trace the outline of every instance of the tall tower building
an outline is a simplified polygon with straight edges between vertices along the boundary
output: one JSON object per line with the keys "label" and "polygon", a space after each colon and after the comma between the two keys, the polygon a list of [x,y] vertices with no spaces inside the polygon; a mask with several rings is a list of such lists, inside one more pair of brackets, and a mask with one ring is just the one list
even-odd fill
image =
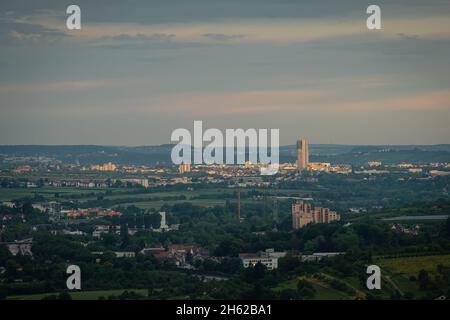
{"label": "tall tower building", "polygon": [[309,157],[308,142],[306,139],[302,139],[297,141],[297,169],[300,171],[307,169],[308,163],[309,165]]}

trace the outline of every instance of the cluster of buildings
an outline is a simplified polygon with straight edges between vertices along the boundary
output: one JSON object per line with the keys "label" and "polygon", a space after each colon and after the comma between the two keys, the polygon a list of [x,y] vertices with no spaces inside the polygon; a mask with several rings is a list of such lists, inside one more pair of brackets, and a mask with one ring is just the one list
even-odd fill
{"label": "cluster of buildings", "polygon": [[85,170],[102,171],[117,171],[117,166],[114,164],[110,162],[107,163],[102,165],[93,165],[87,168],[82,168]]}
{"label": "cluster of buildings", "polygon": [[340,220],[340,215],[333,211],[328,208],[317,207],[313,208],[310,204],[305,202],[301,200],[296,200],[292,205],[292,225],[293,229],[299,229],[309,224],[324,223],[328,223]]}
{"label": "cluster of buildings", "polygon": [[126,165],[125,165],[123,166],[122,167],[122,171],[128,173],[156,173],[158,174],[165,173],[165,170],[161,168],[154,168],[147,166]]}
{"label": "cluster of buildings", "polygon": [[299,139],[297,142],[297,152],[296,169],[300,172],[305,171],[332,172],[336,173],[347,174],[352,172],[352,167],[349,165],[332,165],[331,163],[321,162],[309,162],[309,143],[307,139]]}
{"label": "cluster of buildings", "polygon": [[25,166],[20,166],[15,168],[15,169],[12,170],[12,172],[17,173],[24,173],[32,171],[32,167],[29,165],[23,165]]}
{"label": "cluster of buildings", "polygon": [[89,209],[67,210],[62,210],[61,212],[65,217],[70,218],[91,218],[112,217],[118,217],[122,215],[121,213],[113,210],[103,210],[96,208],[91,208],[93,209]]}
{"label": "cluster of buildings", "polygon": [[37,209],[44,213],[51,215],[53,215],[52,216],[60,213],[62,208],[60,203],[55,201],[49,201],[47,202],[46,202],[38,204],[34,204],[32,205],[34,209]]}
{"label": "cluster of buildings", "polygon": [[[243,253],[239,254],[239,258],[240,258],[245,269],[246,268],[253,267],[259,263],[265,266],[269,270],[273,270],[278,268],[278,263],[279,259],[284,257],[289,253],[285,252],[277,252],[272,248],[256,253]],[[303,261],[318,261],[324,258],[334,257],[345,253],[341,252],[318,252],[310,254],[305,255],[297,252],[289,252],[290,255],[299,257]]]}
{"label": "cluster of buildings", "polygon": [[450,168],[450,163],[438,163],[420,164],[404,163],[387,165],[382,163],[381,161],[369,161],[367,164],[370,170],[363,170],[355,171],[355,174],[387,174],[392,172],[396,172],[414,174],[420,174],[424,173],[431,178],[438,176],[446,176],[450,175],[450,171],[445,170]]}
{"label": "cluster of buildings", "polygon": [[116,225],[97,225],[92,233],[92,236],[95,238],[101,238],[103,234],[107,234],[111,233],[115,234],[120,235],[120,226]]}
{"label": "cluster of buildings", "polygon": [[[200,172],[224,177],[256,175],[260,175],[261,164],[248,162],[243,165],[198,165],[192,166],[188,163],[183,163],[176,168],[168,166],[164,163],[160,166],[155,167],[128,165],[117,165],[111,162],[81,167],[79,164],[61,164],[53,158],[39,157],[6,157],[2,160],[7,163],[12,161],[27,164],[12,169],[11,172],[16,173],[24,173],[38,169],[50,172],[52,170],[79,170],[84,171],[89,170],[105,172],[114,172],[136,174],[148,174],[153,173],[157,176],[172,175],[175,173],[182,174],[192,172]],[[352,172],[352,167],[349,165],[335,165],[325,162],[309,162],[309,140],[302,138],[296,142],[297,150],[297,158],[295,164],[285,163],[280,163],[280,169],[279,171],[281,175],[294,171],[315,171],[324,172],[343,173],[347,174]],[[446,169],[450,168],[450,163],[431,163],[427,165],[416,165],[404,163],[393,166],[402,169],[407,169],[411,173],[421,173],[423,167],[444,170],[436,170],[429,173],[433,176],[450,174]],[[376,174],[377,173],[390,173],[387,171],[378,171],[384,167],[381,161],[377,160],[367,162],[369,168],[377,171],[360,171],[356,173]],[[102,187],[105,185],[93,185],[94,181],[86,185],[82,182],[75,186],[86,187]],[[40,164],[38,168],[30,166],[27,162],[36,162]],[[49,165],[45,169],[43,165],[50,162],[57,164]],[[138,184],[147,185],[147,182],[137,182]],[[170,184],[170,181],[165,181],[166,184]],[[66,186],[73,186],[72,184],[66,184]],[[388,150],[382,150],[380,152],[390,151]]]}
{"label": "cluster of buildings", "polygon": [[370,161],[367,163],[369,167],[378,167],[382,166],[382,162],[378,161]]}
{"label": "cluster of buildings", "polygon": [[433,170],[430,171],[430,176],[446,176],[450,175],[450,171]]}
{"label": "cluster of buildings", "polygon": [[125,179],[114,180],[114,182],[116,181],[120,181],[123,183],[134,185],[139,185],[145,188],[147,188],[150,186],[149,179],[145,178],[134,178],[128,179],[129,178]]}
{"label": "cluster of buildings", "polygon": [[184,268],[193,268],[192,263],[196,260],[202,260],[210,257],[209,251],[201,247],[193,245],[175,244],[170,244],[165,247],[162,246],[158,247],[147,247],[141,250],[140,253],[146,255],[152,255],[157,260],[161,262],[166,261],[172,262],[179,267]]}
{"label": "cluster of buildings", "polygon": [[395,231],[399,233],[402,233],[410,235],[415,236],[419,235],[420,229],[420,225],[418,225],[410,226],[397,223],[394,223],[391,228],[394,232]]}
{"label": "cluster of buildings", "polygon": [[[192,165],[188,163],[182,163],[178,167],[162,166],[153,167],[128,165],[120,166],[110,162],[104,164],[81,167],[77,165],[56,165],[55,168],[61,168],[65,170],[92,170],[106,172],[116,172],[124,177],[119,178],[89,179],[36,179],[25,182],[14,179],[10,181],[8,186],[31,188],[41,186],[68,187],[91,188],[107,188],[126,185],[128,187],[141,186],[146,188],[159,187],[182,184],[223,184],[233,187],[270,187],[277,184],[297,180],[299,173],[306,171],[315,172],[326,172],[344,174],[383,175],[395,172],[415,175],[422,174],[429,180],[441,176],[450,175],[450,164],[446,163],[414,164],[403,163],[394,165],[385,165],[380,161],[376,160],[370,161],[366,165],[356,169],[347,164],[332,164],[328,162],[309,162],[309,140],[300,138],[297,142],[296,159],[295,163],[279,163],[279,174],[270,181],[258,179],[261,175],[262,164],[248,161],[244,165],[209,164]],[[30,165],[16,167],[13,172],[20,173],[34,170]],[[194,178],[184,173],[202,173]],[[314,177],[303,177],[306,179]]]}
{"label": "cluster of buildings", "polygon": [[148,178],[123,178],[119,179],[53,179],[43,182],[43,186],[62,187],[90,188],[108,188],[113,186],[117,183],[127,184],[134,186],[150,187],[151,185]]}
{"label": "cluster of buildings", "polygon": [[[153,228],[145,229],[143,225],[141,229],[137,228],[127,228],[129,235],[134,235],[140,230],[145,230],[155,232],[162,232],[175,231],[179,229],[179,224],[175,224],[171,225],[168,224],[166,218],[166,212],[159,212],[161,217],[160,224],[159,228]],[[109,225],[97,225],[96,226],[92,234],[93,237],[100,238],[104,234],[112,233],[120,235],[121,231],[120,226],[116,225]],[[116,214],[121,215],[118,211]],[[113,211],[106,211],[109,212],[115,212]],[[112,216],[109,213],[108,216]],[[100,216],[104,217],[105,215]]]}

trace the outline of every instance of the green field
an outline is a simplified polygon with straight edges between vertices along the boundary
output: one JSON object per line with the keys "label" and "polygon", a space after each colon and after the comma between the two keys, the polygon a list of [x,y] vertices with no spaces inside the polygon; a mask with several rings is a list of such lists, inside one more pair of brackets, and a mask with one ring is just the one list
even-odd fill
{"label": "green field", "polygon": [[[96,300],[100,297],[107,297],[112,295],[117,296],[121,294],[126,290],[129,291],[133,291],[144,296],[147,296],[147,289],[118,289],[116,290],[111,290],[89,291],[71,292],[70,294],[73,300]],[[46,293],[42,294],[24,295],[9,296],[7,300],[40,300],[49,295],[58,295],[58,293]]]}
{"label": "green field", "polygon": [[[70,195],[78,196],[83,194],[87,196],[86,198],[82,198],[79,200],[95,199],[95,196],[87,194],[105,193],[107,190],[113,193],[110,195],[106,194],[104,199],[118,199],[152,197],[158,197],[179,196],[183,195],[188,198],[195,197],[202,195],[214,195],[218,198],[223,198],[224,195],[231,195],[235,193],[236,189],[224,188],[199,189],[188,191],[189,190],[171,191],[157,191],[155,192],[151,189],[142,189],[142,193],[135,189],[111,188],[87,188],[65,187],[44,187],[40,188],[0,188],[0,201],[9,201],[24,197],[32,197],[36,194],[55,201],[55,194],[57,193],[61,196],[66,197],[70,197]],[[269,195],[292,196],[297,196],[303,192],[312,192],[311,190],[295,189],[284,189],[280,190],[272,190],[268,193]],[[266,193],[266,189],[255,188],[254,190]]]}
{"label": "green field", "polygon": [[413,276],[417,278],[418,274],[422,270],[428,271],[432,279],[437,273],[437,265],[450,266],[450,255],[430,255],[428,256],[407,257],[391,258],[379,258],[375,260],[375,263],[381,267],[383,276],[385,278],[390,278],[393,284],[397,286],[398,290],[401,294],[409,293],[414,295],[418,299],[423,298],[427,293],[426,291],[420,290],[419,285],[417,281],[412,281],[411,278]]}
{"label": "green field", "polygon": [[[309,282],[313,286],[316,291],[315,297],[311,300],[347,300],[352,299],[350,296],[343,292],[339,291],[319,282],[312,278],[302,278]],[[297,285],[300,279],[296,278],[291,280],[284,282],[273,288],[274,291],[279,292],[285,289],[290,289],[297,290]]]}
{"label": "green field", "polygon": [[[142,191],[134,189],[112,188],[107,189],[95,188],[55,187],[44,187],[42,188],[0,188],[0,201],[5,202],[27,197],[33,198],[36,195],[44,197],[44,201],[78,200],[81,203],[88,201],[97,199],[97,194],[104,194],[103,200],[125,200],[130,199],[130,201],[114,205],[112,207],[136,205],[135,206],[145,209],[157,209],[165,204],[172,205],[188,201],[195,205],[210,207],[218,205],[224,205],[226,200],[236,192],[236,190],[227,188],[220,188],[172,191],[154,191],[150,189],[142,189]],[[296,195],[305,190],[296,190],[288,189],[286,190],[273,190],[269,193],[273,195]],[[183,196],[187,199],[173,199],[154,201],[153,198],[168,198],[178,196]],[[242,203],[253,202],[256,200],[249,198],[242,198]],[[265,192],[268,190],[260,189],[254,189],[258,191]],[[209,196],[202,200],[201,196]],[[54,196],[59,193],[59,198]],[[111,192],[106,195],[106,191]]]}
{"label": "green field", "polygon": [[27,197],[32,197],[36,194],[40,195],[44,197],[49,200],[55,200],[55,194],[57,193],[60,195],[73,195],[94,193],[98,192],[105,191],[105,189],[94,188],[90,189],[55,187],[44,187],[42,188],[0,188],[0,201],[9,201],[20,198]]}
{"label": "green field", "polygon": [[208,207],[212,207],[218,205],[223,205],[225,204],[225,200],[206,199],[197,199],[195,200],[172,200],[166,201],[160,200],[162,201],[133,202],[125,203],[115,206],[115,207],[122,206],[128,206],[132,205],[145,209],[150,209],[152,208],[157,209],[164,205],[173,205],[179,203],[189,202],[195,205],[203,206]]}
{"label": "green field", "polygon": [[431,256],[405,257],[386,259],[382,259],[378,262],[380,267],[394,274],[417,275],[421,269],[430,272],[434,272],[439,264],[446,266],[450,266],[450,255],[433,255]]}

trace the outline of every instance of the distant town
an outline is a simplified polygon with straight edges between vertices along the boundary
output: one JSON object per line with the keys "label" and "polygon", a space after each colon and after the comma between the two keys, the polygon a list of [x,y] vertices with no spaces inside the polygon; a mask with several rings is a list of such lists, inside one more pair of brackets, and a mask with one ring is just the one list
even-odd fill
{"label": "distant town", "polygon": [[[52,292],[64,292],[64,283],[40,273],[37,268],[47,269],[49,260],[63,273],[68,262],[87,264],[87,277],[100,277],[96,280],[87,281],[87,291],[135,288],[133,297],[162,299],[183,296],[191,298],[222,298],[256,296],[275,298],[313,299],[328,295],[345,299],[393,298],[435,298],[446,295],[449,287],[440,285],[437,280],[448,267],[450,248],[445,227],[449,220],[450,163],[445,161],[401,160],[396,163],[391,158],[417,152],[418,157],[433,157],[435,150],[361,148],[336,147],[314,148],[319,155],[311,155],[308,139],[299,139],[294,149],[294,161],[280,163],[278,174],[271,176],[260,176],[261,165],[248,162],[238,165],[141,164],[115,162],[85,163],[63,161],[60,156],[39,152],[35,154],[1,154],[0,159],[0,243],[2,257],[0,267],[1,288],[8,298],[16,299],[23,295],[40,294],[40,298],[52,298]],[[386,284],[387,289],[377,295],[365,289],[364,283],[352,280],[362,276],[369,261],[377,261],[394,280]],[[430,268],[408,271],[407,276],[415,279],[427,272],[429,280],[411,280],[409,285],[404,284],[404,271],[393,268],[391,263],[396,259],[411,259],[420,259],[419,267],[435,258],[445,269]],[[262,291],[253,292],[258,267],[267,283]],[[121,267],[125,263],[134,263],[141,278],[135,278]],[[309,161],[313,158],[350,159],[349,163]],[[124,277],[111,288],[102,278]],[[175,277],[178,289],[173,291],[166,277]],[[198,292],[189,287],[192,280],[203,290]],[[226,291],[220,294],[215,290],[219,287]],[[380,155],[389,155],[385,163]],[[447,152],[444,145],[439,157]],[[110,293],[110,299],[121,298]],[[293,285],[294,290],[283,288]],[[100,294],[96,298],[109,298]]]}

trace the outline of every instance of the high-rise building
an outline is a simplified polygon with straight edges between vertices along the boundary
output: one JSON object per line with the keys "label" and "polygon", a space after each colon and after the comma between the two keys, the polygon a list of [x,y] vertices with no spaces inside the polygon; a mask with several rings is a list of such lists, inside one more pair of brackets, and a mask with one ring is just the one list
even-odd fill
{"label": "high-rise building", "polygon": [[301,139],[297,141],[297,169],[300,171],[307,169],[309,162],[309,158],[308,141],[305,139]]}
{"label": "high-rise building", "polygon": [[340,221],[340,215],[335,212],[327,208],[323,208],[319,207],[314,208],[309,204],[302,201],[297,201],[292,204],[292,225],[293,229],[298,229],[303,227],[308,224],[321,223],[329,223],[333,221]]}

